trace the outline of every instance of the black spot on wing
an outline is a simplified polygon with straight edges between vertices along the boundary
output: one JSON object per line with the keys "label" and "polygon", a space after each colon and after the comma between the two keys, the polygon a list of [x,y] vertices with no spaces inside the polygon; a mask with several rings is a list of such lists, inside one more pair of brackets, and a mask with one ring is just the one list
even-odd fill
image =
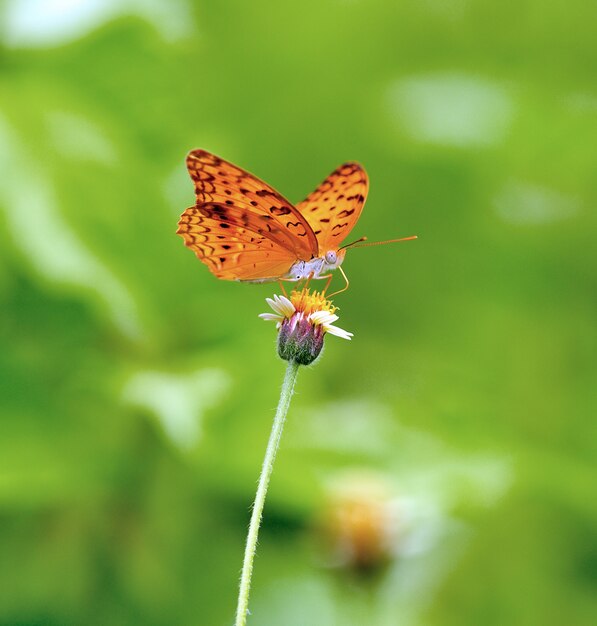
{"label": "black spot on wing", "polygon": [[291,212],[290,208],[289,208],[285,206],[280,207],[272,206],[269,209],[270,213],[277,216],[281,216],[290,214]]}

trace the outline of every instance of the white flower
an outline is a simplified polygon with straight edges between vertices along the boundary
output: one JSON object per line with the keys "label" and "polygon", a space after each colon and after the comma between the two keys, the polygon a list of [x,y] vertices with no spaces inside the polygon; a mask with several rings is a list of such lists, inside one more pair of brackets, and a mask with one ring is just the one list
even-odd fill
{"label": "white flower", "polygon": [[[352,333],[333,325],[339,318],[334,312],[335,307],[321,295],[316,292],[312,294],[303,291],[291,293],[292,301],[285,296],[274,295],[273,298],[266,298],[266,301],[275,313],[263,313],[258,316],[266,321],[276,321],[278,329],[285,318],[290,320],[297,312],[301,319],[305,319],[315,326],[322,326],[325,332],[349,340],[353,337]],[[293,300],[297,305],[293,304]]]}
{"label": "white flower", "polygon": [[312,293],[306,288],[299,291],[293,291],[289,297],[276,295],[266,300],[274,312],[259,314],[261,318],[270,321],[275,321],[279,330],[278,339],[278,354],[282,359],[302,365],[308,365],[314,362],[322,351],[325,333],[329,333],[348,340],[354,335],[349,332],[333,325],[339,318],[335,313],[336,309],[323,293],[316,291]]}

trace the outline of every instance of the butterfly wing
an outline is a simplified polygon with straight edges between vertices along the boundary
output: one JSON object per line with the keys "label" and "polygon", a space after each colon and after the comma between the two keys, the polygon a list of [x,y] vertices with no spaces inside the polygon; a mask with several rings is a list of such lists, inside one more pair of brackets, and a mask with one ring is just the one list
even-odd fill
{"label": "butterfly wing", "polygon": [[318,256],[323,256],[328,250],[336,250],[358,221],[368,193],[368,178],[366,172],[358,163],[350,162],[342,165],[331,174],[303,201],[295,206],[309,223],[317,238],[319,246]]}
{"label": "butterfly wing", "polygon": [[[280,244],[288,248],[294,255],[294,259],[308,260],[317,254],[318,248],[317,238],[305,217],[287,200],[273,188],[255,176],[217,156],[203,150],[193,150],[187,157],[187,166],[189,173],[195,184],[196,205],[200,208],[208,204],[228,207],[230,213],[234,212],[235,216],[242,221],[243,217],[254,225],[256,219],[267,224],[267,230],[276,232]],[[251,229],[251,225],[243,224],[245,228]]]}
{"label": "butterfly wing", "polygon": [[229,280],[263,281],[276,279],[285,275],[296,259],[294,252],[274,238],[265,236],[264,231],[269,232],[261,223],[253,224],[248,219],[248,226],[241,225],[239,209],[234,213],[223,215],[223,210],[230,213],[232,209],[227,204],[225,209],[220,205],[206,205],[189,207],[181,216],[177,233],[182,236],[186,245],[193,250],[198,258],[207,265],[211,272],[220,279]]}

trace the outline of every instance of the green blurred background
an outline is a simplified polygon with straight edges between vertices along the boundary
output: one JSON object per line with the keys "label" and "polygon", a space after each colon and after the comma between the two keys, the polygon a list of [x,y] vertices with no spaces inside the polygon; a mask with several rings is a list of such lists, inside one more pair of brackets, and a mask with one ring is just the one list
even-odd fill
{"label": "green blurred background", "polygon": [[[298,202],[343,160],[359,160],[368,170],[372,190],[354,235],[375,239],[419,234],[417,242],[350,252],[345,263],[352,289],[338,297],[340,326],[356,334],[351,344],[330,336],[321,362],[301,372],[269,495],[254,578],[250,624],[270,626],[595,624],[596,616],[595,390],[597,377],[596,266],[597,25],[594,4],[580,0],[540,2],[309,0],[299,3],[174,0],[5,0],[1,5],[0,98],[0,388],[0,625],[232,624],[248,515],[285,365],[275,355],[275,328],[256,318],[278,287],[217,281],[174,234],[178,215],[194,200],[183,157],[199,146],[249,169]],[[381,547],[365,573],[357,565],[350,534],[351,505],[370,516]]]}

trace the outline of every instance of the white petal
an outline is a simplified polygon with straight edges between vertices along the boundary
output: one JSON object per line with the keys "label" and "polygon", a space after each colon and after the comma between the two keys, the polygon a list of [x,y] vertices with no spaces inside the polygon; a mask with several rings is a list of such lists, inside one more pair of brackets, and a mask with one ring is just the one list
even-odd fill
{"label": "white petal", "polygon": [[332,325],[324,325],[324,329],[326,332],[344,339],[350,340],[353,335],[354,334]]}
{"label": "white petal", "polygon": [[275,321],[279,322],[283,321],[284,317],[280,315],[272,313],[262,313],[264,314],[259,314],[258,317],[267,321]]}
{"label": "white petal", "polygon": [[275,311],[277,311],[277,303],[274,299],[268,298],[266,298],[266,301],[269,306]]}
{"label": "white petal", "polygon": [[331,313],[329,311],[321,310],[310,314],[309,319],[311,321],[315,324],[322,325],[330,324],[334,322],[339,319],[338,316]]}
{"label": "white petal", "polygon": [[274,295],[274,299],[266,298],[266,301],[275,312],[284,317],[291,317],[295,311],[295,307],[287,297]]}
{"label": "white petal", "polygon": [[292,303],[287,297],[283,296],[278,296],[278,301],[280,306],[284,308],[284,313],[286,317],[291,317],[295,313],[296,309]]}
{"label": "white petal", "polygon": [[321,319],[326,317],[328,312],[324,311],[317,311],[312,313],[311,313],[308,318],[308,319],[314,323],[319,324],[321,323]]}

